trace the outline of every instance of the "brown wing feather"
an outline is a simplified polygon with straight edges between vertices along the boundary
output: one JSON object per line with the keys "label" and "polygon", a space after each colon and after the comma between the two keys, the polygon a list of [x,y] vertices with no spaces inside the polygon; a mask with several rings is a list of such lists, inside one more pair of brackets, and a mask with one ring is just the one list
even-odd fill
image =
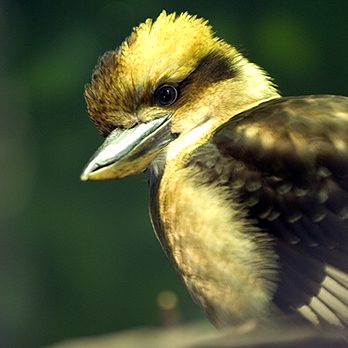
{"label": "brown wing feather", "polygon": [[221,158],[215,160],[215,166],[207,169],[211,176],[230,188],[237,196],[243,206],[247,209],[249,217],[264,231],[274,236],[276,251],[279,255],[279,283],[273,300],[283,311],[299,313],[313,322],[334,324],[348,326],[348,98],[336,96],[306,96],[283,98],[272,100],[234,117],[216,131],[209,144],[202,147],[198,152],[204,151],[213,146]]}

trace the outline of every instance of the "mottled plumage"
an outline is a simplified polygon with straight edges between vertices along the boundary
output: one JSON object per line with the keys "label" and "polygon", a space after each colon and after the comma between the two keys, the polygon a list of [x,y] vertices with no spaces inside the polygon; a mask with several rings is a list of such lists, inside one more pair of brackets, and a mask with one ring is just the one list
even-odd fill
{"label": "mottled plumage", "polygon": [[238,202],[247,215],[262,232],[273,236],[272,242],[279,258],[278,263],[279,270],[276,289],[273,300],[285,312],[299,312],[312,321],[317,323],[327,321],[333,324],[347,324],[348,318],[348,178],[348,98],[335,96],[306,96],[274,99],[236,116],[216,130],[209,142],[198,148],[190,157],[189,166],[197,168],[206,184],[214,182],[227,187],[233,195],[233,202]]}
{"label": "mottled plumage", "polygon": [[163,12],[155,22],[148,20],[135,29],[131,35],[117,50],[106,53],[100,60],[86,89],[86,97],[89,115],[99,130],[107,139],[83,172],[82,179],[114,179],[146,171],[150,185],[150,208],[153,225],[160,243],[194,298],[218,327],[253,319],[263,322],[273,321],[285,314],[292,318],[301,318],[315,324],[348,326],[348,98],[337,96],[310,96],[281,98],[265,72],[239,54],[235,48],[214,37],[207,22],[185,14],[177,15]]}

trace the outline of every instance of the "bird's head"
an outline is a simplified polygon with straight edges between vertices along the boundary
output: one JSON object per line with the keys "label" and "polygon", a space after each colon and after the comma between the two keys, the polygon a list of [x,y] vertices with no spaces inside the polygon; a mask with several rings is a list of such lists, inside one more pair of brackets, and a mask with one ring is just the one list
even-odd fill
{"label": "bird's head", "polygon": [[277,96],[277,92],[264,71],[244,58],[236,49],[214,36],[211,28],[206,21],[187,14],[167,14],[164,10],[155,21],[149,19],[135,28],[130,36],[116,50],[105,53],[100,59],[93,73],[91,83],[86,86],[85,95],[89,115],[95,125],[106,140],[87,165],[81,177],[83,180],[94,179],[98,180],[118,178],[138,173],[146,169],[151,163],[173,140],[180,141],[180,136],[209,120],[217,126],[236,114],[263,100]]}

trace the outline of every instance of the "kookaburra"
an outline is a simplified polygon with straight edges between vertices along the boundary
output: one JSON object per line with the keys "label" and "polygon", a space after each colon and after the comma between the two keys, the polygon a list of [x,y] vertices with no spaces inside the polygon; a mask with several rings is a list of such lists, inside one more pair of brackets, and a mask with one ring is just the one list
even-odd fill
{"label": "kookaburra", "polygon": [[149,19],[135,28],[132,33],[116,50],[107,52],[100,58],[85,92],[89,116],[102,135],[107,138],[80,175],[82,180],[117,179],[145,171],[150,187],[150,212],[154,229],[162,247],[192,296],[216,326],[225,326],[250,320],[268,321],[284,314],[319,325],[348,326],[348,97],[330,95],[282,97],[265,71],[242,56],[235,48],[216,37],[206,21],[185,13],[179,15],[162,12],[155,21]]}

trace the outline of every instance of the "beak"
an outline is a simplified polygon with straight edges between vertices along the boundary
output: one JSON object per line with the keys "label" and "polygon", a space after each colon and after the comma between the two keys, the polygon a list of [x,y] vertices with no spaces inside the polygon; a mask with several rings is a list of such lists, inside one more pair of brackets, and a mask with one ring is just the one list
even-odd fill
{"label": "beak", "polygon": [[174,139],[170,129],[170,119],[171,113],[167,113],[160,117],[145,123],[138,124],[129,129],[116,129],[111,132],[100,147],[87,164],[80,177],[82,181],[91,180],[99,180],[116,179],[139,173],[145,170],[168,143]]}

